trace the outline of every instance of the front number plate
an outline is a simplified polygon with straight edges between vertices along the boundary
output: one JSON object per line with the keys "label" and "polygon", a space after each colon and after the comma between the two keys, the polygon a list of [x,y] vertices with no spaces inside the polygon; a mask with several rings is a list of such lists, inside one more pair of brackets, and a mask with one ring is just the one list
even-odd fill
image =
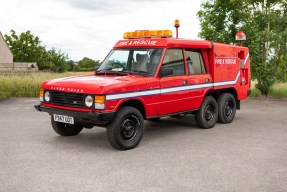
{"label": "front number plate", "polygon": [[74,124],[74,118],[69,116],[55,114],[53,115],[54,117],[54,121],[59,122],[70,124]]}

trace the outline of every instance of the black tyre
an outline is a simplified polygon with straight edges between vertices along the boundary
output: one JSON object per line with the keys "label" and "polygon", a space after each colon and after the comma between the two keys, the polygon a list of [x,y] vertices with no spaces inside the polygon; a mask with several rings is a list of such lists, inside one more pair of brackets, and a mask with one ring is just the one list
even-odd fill
{"label": "black tyre", "polygon": [[214,127],[218,119],[218,108],[216,100],[211,96],[206,96],[204,99],[200,108],[196,113],[196,115],[195,117],[197,125],[201,128],[207,129],[210,128]]}
{"label": "black tyre", "polygon": [[116,115],[114,120],[113,121],[108,127],[107,131],[108,139],[111,145],[115,148],[121,150],[126,150],[134,148],[139,144],[143,136],[144,132],[144,120],[142,114],[136,108],[128,106],[127,106],[120,108]]}
{"label": "black tyre", "polygon": [[78,134],[82,131],[83,127],[82,125],[76,123],[74,124],[68,124],[57,122],[54,121],[52,116],[51,121],[51,123],[53,128],[55,132],[62,136],[73,136]]}
{"label": "black tyre", "polygon": [[235,116],[236,112],[236,104],[235,99],[233,95],[229,93],[223,93],[218,99],[217,104],[218,102],[219,119],[218,118],[219,122],[226,124],[232,122]]}

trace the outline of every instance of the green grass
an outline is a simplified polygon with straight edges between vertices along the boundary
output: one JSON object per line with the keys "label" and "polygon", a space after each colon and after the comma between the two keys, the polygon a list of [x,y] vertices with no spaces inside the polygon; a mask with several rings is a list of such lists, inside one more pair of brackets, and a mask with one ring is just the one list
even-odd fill
{"label": "green grass", "polygon": [[45,81],[46,80],[58,78],[63,77],[79,75],[87,74],[91,74],[93,72],[75,72],[57,73],[40,72],[36,73],[15,73],[17,74],[10,73],[0,74],[0,100],[6,99],[12,97],[38,97],[41,83]]}
{"label": "green grass", "polygon": [[270,97],[271,95],[271,97],[282,98],[287,98],[287,83],[276,83],[271,89]]}
{"label": "green grass", "polygon": [[[282,99],[283,98],[287,98],[287,83],[277,83],[279,82],[275,83],[271,88],[271,90],[269,96],[269,97]],[[252,88],[251,97],[260,97],[263,95],[261,95],[259,90],[255,88],[255,86],[256,82],[254,80],[252,83],[251,90]]]}

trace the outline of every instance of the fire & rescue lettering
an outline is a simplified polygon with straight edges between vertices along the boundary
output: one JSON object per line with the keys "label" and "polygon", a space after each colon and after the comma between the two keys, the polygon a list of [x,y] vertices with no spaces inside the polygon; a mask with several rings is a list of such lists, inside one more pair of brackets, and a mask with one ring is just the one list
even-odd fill
{"label": "fire & rescue lettering", "polygon": [[156,46],[157,42],[158,41],[150,40],[131,40],[129,41],[123,41],[119,43],[120,46],[124,46],[139,45],[143,45]]}
{"label": "fire & rescue lettering", "polygon": [[236,64],[236,58],[215,58],[215,64]]}

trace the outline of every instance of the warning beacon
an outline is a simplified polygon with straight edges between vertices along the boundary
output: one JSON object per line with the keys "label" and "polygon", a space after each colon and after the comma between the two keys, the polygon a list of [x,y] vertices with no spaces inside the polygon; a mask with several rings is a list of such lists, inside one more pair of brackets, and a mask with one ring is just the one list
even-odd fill
{"label": "warning beacon", "polygon": [[240,41],[239,45],[240,44],[241,47],[243,44],[243,42],[241,42],[246,40],[246,36],[243,31],[238,31],[236,35],[236,40]]}

